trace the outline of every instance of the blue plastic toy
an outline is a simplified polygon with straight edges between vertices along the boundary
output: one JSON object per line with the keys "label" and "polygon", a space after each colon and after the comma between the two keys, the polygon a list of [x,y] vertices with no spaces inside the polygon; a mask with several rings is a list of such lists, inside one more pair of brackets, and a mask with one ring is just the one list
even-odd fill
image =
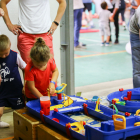
{"label": "blue plastic toy", "polygon": [[[126,90],[118,91],[112,93],[107,96],[107,100],[108,100],[110,104],[112,104],[112,100],[115,98],[119,99],[120,103],[118,102],[119,103],[115,103],[115,104],[119,111],[128,112],[132,113],[134,114],[139,108],[140,110],[140,100],[139,102],[140,98],[140,88],[136,88],[134,89],[130,89]],[[132,92],[131,99],[132,100],[125,100],[127,97],[128,92],[132,91],[130,92]]]}
{"label": "blue plastic toy", "polygon": [[93,99],[92,97],[91,101],[95,101],[96,102],[97,101],[99,97],[97,96],[93,96]]}

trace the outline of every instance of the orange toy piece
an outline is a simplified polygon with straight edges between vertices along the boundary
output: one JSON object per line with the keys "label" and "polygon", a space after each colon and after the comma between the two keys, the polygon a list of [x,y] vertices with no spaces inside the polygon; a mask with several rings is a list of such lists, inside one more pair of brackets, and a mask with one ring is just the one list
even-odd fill
{"label": "orange toy piece", "polygon": [[[113,117],[115,129],[116,130],[126,129],[126,120],[124,116],[118,115],[113,115]],[[116,119],[122,119],[122,121],[118,120]]]}

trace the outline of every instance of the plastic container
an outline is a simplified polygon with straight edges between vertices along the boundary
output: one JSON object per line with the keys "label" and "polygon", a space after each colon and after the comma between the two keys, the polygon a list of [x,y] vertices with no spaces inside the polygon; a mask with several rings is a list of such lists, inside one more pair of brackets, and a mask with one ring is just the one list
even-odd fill
{"label": "plastic container", "polygon": [[48,96],[42,96],[41,98],[40,96],[40,101],[41,109],[44,113],[44,115],[49,115],[50,113],[50,97]]}

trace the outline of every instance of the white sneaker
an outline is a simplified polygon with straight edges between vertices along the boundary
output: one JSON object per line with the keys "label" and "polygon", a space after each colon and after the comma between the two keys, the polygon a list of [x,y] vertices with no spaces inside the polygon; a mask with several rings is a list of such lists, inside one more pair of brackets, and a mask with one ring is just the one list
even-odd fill
{"label": "white sneaker", "polygon": [[10,126],[8,123],[1,121],[0,122],[0,128],[6,128]]}
{"label": "white sneaker", "polygon": [[110,44],[108,43],[106,43],[105,46],[110,46]]}
{"label": "white sneaker", "polygon": [[104,42],[102,42],[100,46],[104,46]]}
{"label": "white sneaker", "polygon": [[79,45],[75,47],[74,46],[74,50],[87,49],[86,46]]}

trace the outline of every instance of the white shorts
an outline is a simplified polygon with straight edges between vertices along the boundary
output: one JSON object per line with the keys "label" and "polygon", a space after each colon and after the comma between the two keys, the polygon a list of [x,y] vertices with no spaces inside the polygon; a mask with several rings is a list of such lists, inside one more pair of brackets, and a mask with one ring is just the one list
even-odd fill
{"label": "white shorts", "polygon": [[101,36],[105,36],[103,35],[110,36],[111,35],[109,26],[100,25],[99,28],[100,26],[100,30]]}

